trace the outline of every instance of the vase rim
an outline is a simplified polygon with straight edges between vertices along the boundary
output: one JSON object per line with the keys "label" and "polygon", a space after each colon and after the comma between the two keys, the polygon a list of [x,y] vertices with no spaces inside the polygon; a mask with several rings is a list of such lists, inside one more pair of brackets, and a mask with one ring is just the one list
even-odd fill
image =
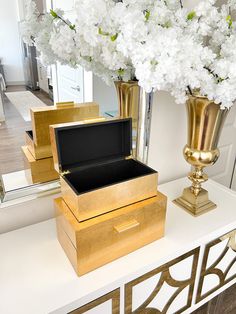
{"label": "vase rim", "polygon": [[190,94],[189,92],[188,96],[190,99],[190,97],[202,99],[208,100],[210,102],[214,103],[219,106],[221,106],[221,104],[219,104],[215,103],[215,101],[210,99],[206,96],[196,93]]}
{"label": "vase rim", "polygon": [[114,83],[134,83],[138,84],[138,80],[131,80],[127,81],[121,80],[115,80]]}

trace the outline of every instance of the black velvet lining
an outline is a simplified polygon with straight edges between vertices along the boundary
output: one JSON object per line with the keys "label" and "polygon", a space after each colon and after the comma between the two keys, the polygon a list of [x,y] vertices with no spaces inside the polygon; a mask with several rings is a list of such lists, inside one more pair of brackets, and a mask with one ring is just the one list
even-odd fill
{"label": "black velvet lining", "polygon": [[58,151],[59,162],[62,171],[75,167],[79,167],[88,166],[101,163],[108,161],[121,159],[131,154],[132,142],[131,134],[132,134],[132,119],[119,119],[96,123],[76,125],[75,126],[61,127],[57,128],[55,132]]}
{"label": "black velvet lining", "polygon": [[33,141],[33,131],[31,130],[30,130],[26,131],[26,132]]}
{"label": "black velvet lining", "polygon": [[75,171],[69,174],[65,175],[65,179],[71,187],[77,194],[81,194],[87,192],[107,186],[150,174],[155,173],[156,171],[141,163],[132,159],[127,160],[123,160],[106,164]]}

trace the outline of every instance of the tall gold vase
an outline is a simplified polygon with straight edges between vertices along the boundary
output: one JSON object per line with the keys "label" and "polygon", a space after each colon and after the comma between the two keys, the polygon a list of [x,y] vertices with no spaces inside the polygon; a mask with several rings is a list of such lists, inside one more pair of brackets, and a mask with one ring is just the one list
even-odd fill
{"label": "tall gold vase", "polygon": [[188,120],[188,139],[187,144],[184,149],[184,156],[187,162],[193,167],[193,171],[189,174],[188,178],[192,181],[192,186],[184,189],[182,196],[176,199],[174,202],[195,216],[197,216],[216,207],[216,204],[209,200],[207,191],[202,188],[202,183],[208,180],[208,176],[203,171],[205,167],[215,164],[220,155],[219,149],[217,148],[223,126],[229,110],[228,109],[222,110],[219,105],[209,100],[205,97],[197,96],[190,96],[186,104]]}
{"label": "tall gold vase", "polygon": [[149,146],[150,134],[151,117],[152,109],[153,93],[147,93],[138,85],[138,81],[130,81],[126,82],[122,81],[116,81],[115,85],[117,93],[119,110],[119,117],[124,118],[132,117],[132,124],[133,156],[140,161],[147,164]]}

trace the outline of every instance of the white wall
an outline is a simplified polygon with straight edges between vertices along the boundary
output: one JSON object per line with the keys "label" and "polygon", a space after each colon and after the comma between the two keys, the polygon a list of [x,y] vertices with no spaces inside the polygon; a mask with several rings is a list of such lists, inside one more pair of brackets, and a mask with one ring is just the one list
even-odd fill
{"label": "white wall", "polygon": [[24,77],[22,61],[21,47],[19,34],[18,23],[18,4],[17,0],[0,0],[0,57],[4,66],[6,76],[6,80],[8,84],[15,84],[24,83]]}
{"label": "white wall", "polygon": [[112,86],[108,86],[98,77],[94,75],[93,76],[93,101],[97,102],[100,106],[100,113],[105,113],[103,112],[109,111],[118,110],[118,105],[116,91],[114,85],[114,83]]}
{"label": "white wall", "polygon": [[169,94],[164,92],[157,92],[154,97],[154,101],[152,115],[151,132],[148,164],[159,172],[159,183],[161,183],[185,176],[190,168],[184,159],[182,152],[187,140],[187,127],[186,120],[185,105],[177,105],[174,101],[173,97]]}

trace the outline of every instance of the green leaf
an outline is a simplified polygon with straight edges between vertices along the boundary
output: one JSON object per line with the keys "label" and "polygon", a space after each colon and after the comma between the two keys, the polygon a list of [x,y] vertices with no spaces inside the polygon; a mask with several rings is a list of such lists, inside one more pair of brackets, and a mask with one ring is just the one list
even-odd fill
{"label": "green leaf", "polygon": [[231,15],[228,15],[226,19],[227,22],[230,28],[232,27],[233,21]]}
{"label": "green leaf", "polygon": [[55,18],[58,18],[58,14],[54,11],[51,9],[50,12],[51,16]]}
{"label": "green leaf", "polygon": [[117,71],[119,76],[123,76],[125,72],[125,70],[124,69],[120,69]]}
{"label": "green leaf", "polygon": [[150,11],[149,10],[145,10],[145,20],[148,21],[150,17]]}
{"label": "green leaf", "polygon": [[117,38],[118,37],[118,33],[116,33],[116,34],[111,36],[110,38],[112,39],[110,40],[114,42]]}
{"label": "green leaf", "polygon": [[168,28],[172,27],[171,26],[171,22],[169,21],[165,22],[165,24],[163,26],[163,27]]}
{"label": "green leaf", "polygon": [[69,26],[71,30],[75,30],[75,27],[77,27],[73,24],[72,24]]}
{"label": "green leaf", "polygon": [[99,26],[98,32],[99,34],[105,36],[109,36],[109,33],[108,32],[104,32]]}
{"label": "green leaf", "polygon": [[196,17],[196,12],[194,11],[193,11],[189,12],[189,14],[187,16],[187,20],[193,20],[194,17]]}
{"label": "green leaf", "polygon": [[151,65],[155,66],[159,64],[158,63],[156,60],[152,60],[150,61]]}

